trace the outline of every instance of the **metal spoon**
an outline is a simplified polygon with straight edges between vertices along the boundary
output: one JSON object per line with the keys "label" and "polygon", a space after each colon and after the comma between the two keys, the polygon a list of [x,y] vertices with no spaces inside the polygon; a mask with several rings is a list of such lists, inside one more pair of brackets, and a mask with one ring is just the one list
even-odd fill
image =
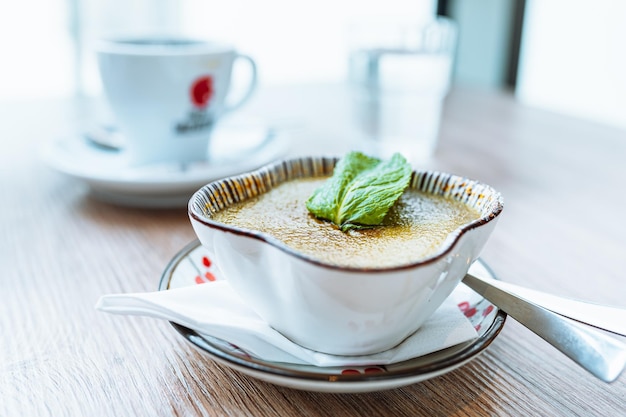
{"label": "metal spoon", "polygon": [[520,323],[552,345],[593,375],[606,382],[611,382],[618,378],[626,366],[626,344],[620,342],[614,338],[599,331],[582,325],[582,323],[621,335],[626,335],[626,310],[618,308],[588,303],[547,294],[492,279],[467,274],[462,282],[496,305]]}
{"label": "metal spoon", "polygon": [[124,140],[120,132],[115,127],[98,125],[84,133],[84,137],[88,144],[101,150],[113,152],[118,152],[122,150],[124,145]]}

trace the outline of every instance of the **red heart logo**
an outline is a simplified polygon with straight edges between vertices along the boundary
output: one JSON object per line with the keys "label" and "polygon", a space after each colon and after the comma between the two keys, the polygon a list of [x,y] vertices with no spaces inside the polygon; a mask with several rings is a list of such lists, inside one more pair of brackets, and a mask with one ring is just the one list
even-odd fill
{"label": "red heart logo", "polygon": [[199,108],[203,108],[207,106],[214,93],[213,80],[212,76],[202,76],[194,81],[191,86],[190,91],[191,100],[194,106]]}

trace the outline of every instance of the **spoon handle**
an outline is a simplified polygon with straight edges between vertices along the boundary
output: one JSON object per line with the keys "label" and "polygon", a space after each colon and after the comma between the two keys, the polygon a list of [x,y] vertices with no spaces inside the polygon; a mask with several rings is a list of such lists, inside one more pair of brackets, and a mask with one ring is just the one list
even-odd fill
{"label": "spoon handle", "polygon": [[574,321],[524,299],[492,284],[491,279],[486,279],[467,274],[462,282],[492,302],[520,323],[549,343],[596,377],[606,382],[612,382],[618,377],[626,366],[626,345],[603,333],[584,326]]}
{"label": "spoon handle", "polygon": [[622,336],[626,336],[626,309],[622,308],[591,303],[553,295],[539,291],[530,289],[509,283],[490,278],[482,277],[479,279],[484,283],[541,307],[557,314],[594,327]]}

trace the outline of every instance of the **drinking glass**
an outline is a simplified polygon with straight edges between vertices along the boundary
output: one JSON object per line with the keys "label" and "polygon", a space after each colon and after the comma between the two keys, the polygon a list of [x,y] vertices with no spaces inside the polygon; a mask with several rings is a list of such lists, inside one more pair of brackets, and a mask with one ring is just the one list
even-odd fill
{"label": "drinking glass", "polygon": [[449,90],[456,42],[456,26],[450,19],[439,18],[426,22],[363,22],[351,25],[348,32],[349,54],[349,76],[354,116],[360,135],[360,147],[367,152],[386,158],[395,152],[401,152],[414,166],[428,162],[434,154],[438,138],[443,101]]}

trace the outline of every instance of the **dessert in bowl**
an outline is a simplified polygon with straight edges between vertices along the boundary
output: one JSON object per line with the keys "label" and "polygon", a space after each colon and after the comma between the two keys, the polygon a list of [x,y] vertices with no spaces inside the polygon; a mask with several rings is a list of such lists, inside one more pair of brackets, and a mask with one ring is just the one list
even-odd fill
{"label": "dessert in bowl", "polygon": [[492,231],[503,208],[501,195],[488,185],[452,174],[428,171],[408,171],[406,187],[383,215],[382,225],[372,227],[356,222],[353,227],[337,226],[312,214],[309,207],[312,196],[333,174],[338,158],[307,157],[276,162],[252,172],[216,181],[204,186],[191,197],[188,208],[191,223],[201,243],[213,252],[218,265],[237,293],[272,327],[294,342],[312,350],[339,355],[363,355],[383,351],[397,345],[414,332],[447,298],[477,258]]}

